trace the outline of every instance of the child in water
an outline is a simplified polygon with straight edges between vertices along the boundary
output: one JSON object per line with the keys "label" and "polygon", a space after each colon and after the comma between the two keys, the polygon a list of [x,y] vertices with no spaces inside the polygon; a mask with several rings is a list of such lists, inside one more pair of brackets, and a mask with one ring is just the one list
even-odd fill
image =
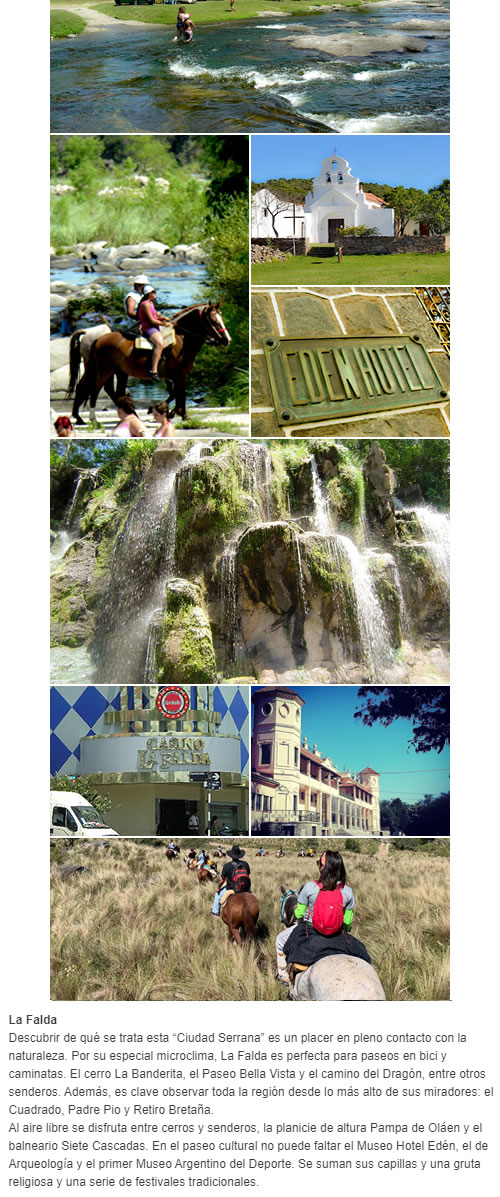
{"label": "child in water", "polygon": [[185,43],[189,43],[193,37],[193,32],[195,27],[191,19],[190,14],[186,12],[185,8],[181,6],[178,11],[176,27],[176,36],[173,41],[182,41]]}

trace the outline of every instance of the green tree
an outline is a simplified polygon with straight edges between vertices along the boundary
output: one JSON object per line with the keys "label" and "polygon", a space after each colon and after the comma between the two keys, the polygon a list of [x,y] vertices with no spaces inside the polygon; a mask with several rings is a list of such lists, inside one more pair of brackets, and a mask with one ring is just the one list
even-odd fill
{"label": "green tree", "polygon": [[409,740],[409,746],[414,747],[416,753],[434,750],[440,753],[450,740],[450,704],[449,687],[427,686],[399,686],[395,687],[363,686],[357,690],[362,705],[354,712],[354,718],[361,718],[364,725],[371,726],[378,721],[385,727],[392,724],[395,719],[402,719],[411,722],[414,736]]}
{"label": "green tree", "polygon": [[64,776],[51,777],[50,782],[50,787],[51,791],[63,792],[69,792],[86,798],[97,811],[100,815],[105,816],[112,808],[112,803],[108,796],[100,794],[95,788],[96,783],[98,779],[97,775],[89,775],[85,777],[78,777],[74,779]]}
{"label": "green tree", "polygon": [[399,186],[388,190],[385,196],[388,206],[394,209],[398,236],[404,235],[406,227],[410,221],[419,221],[426,197],[425,191],[414,188],[407,188]]}
{"label": "green tree", "polygon": [[238,195],[248,196],[248,160],[249,148],[247,136],[203,137],[200,159],[200,163],[207,173],[210,179],[206,194],[209,207],[219,212],[231,196]]}

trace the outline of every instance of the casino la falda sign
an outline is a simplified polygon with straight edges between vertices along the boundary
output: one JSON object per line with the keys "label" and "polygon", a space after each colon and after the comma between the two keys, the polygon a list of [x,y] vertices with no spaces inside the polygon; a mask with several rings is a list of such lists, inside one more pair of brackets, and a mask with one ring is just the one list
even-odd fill
{"label": "casino la falda sign", "polygon": [[[146,747],[138,751],[138,770],[167,770],[171,766],[210,765],[211,759],[207,748],[206,737],[177,734],[149,737],[146,742]],[[175,720],[183,717],[189,708],[189,694],[178,685],[160,688],[156,700],[156,708],[163,718]]]}

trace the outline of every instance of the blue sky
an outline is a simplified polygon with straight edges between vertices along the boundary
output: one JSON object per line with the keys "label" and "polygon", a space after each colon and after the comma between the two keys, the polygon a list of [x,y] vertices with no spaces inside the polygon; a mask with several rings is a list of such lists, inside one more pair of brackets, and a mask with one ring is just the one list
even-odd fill
{"label": "blue sky", "polygon": [[302,734],[307,736],[309,747],[316,743],[323,755],[329,756],[340,769],[349,767],[356,773],[368,765],[380,774],[380,798],[389,801],[399,796],[402,801],[414,804],[426,794],[436,795],[449,790],[449,747],[440,752],[417,753],[407,745],[412,733],[412,726],[407,720],[395,720],[387,729],[378,724],[368,727],[352,716],[360,703],[357,686],[305,687],[296,686],[291,688],[306,701],[302,711]]}
{"label": "blue sky", "polygon": [[252,135],[251,160],[251,179],[258,182],[271,178],[314,177],[318,174],[324,158],[335,153],[349,161],[352,175],[368,182],[378,182],[392,185],[415,186],[426,191],[449,176],[449,135],[359,135],[345,136],[333,133],[308,135]]}

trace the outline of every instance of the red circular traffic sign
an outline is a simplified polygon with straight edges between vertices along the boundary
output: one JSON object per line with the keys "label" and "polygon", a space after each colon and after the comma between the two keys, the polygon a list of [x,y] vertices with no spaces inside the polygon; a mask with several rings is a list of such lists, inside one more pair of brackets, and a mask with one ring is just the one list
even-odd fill
{"label": "red circular traffic sign", "polygon": [[185,690],[177,686],[169,686],[161,689],[158,693],[156,701],[156,707],[165,718],[176,719],[180,718],[185,714],[189,707],[189,695]]}

